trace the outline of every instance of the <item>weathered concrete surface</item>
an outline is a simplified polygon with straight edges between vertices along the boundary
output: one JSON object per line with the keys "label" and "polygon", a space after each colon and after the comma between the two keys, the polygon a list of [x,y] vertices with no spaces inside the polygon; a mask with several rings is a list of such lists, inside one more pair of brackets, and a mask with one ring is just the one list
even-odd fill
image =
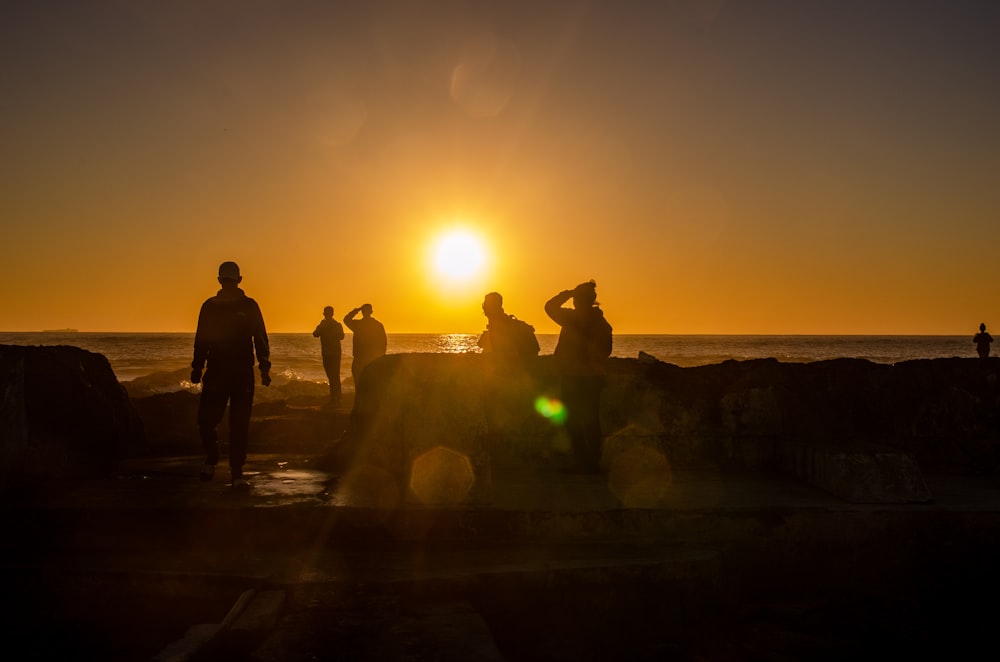
{"label": "weathered concrete surface", "polygon": [[145,446],[141,423],[105,357],[73,347],[29,347],[0,345],[0,489],[28,479],[112,473],[119,459],[140,454]]}

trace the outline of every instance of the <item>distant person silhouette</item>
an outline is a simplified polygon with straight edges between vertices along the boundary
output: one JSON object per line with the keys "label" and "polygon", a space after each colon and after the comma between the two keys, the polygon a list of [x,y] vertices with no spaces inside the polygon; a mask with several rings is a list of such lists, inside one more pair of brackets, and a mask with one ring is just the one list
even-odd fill
{"label": "distant person silhouette", "polygon": [[249,424],[254,394],[255,377],[253,372],[255,352],[259,365],[262,386],[271,384],[268,340],[262,315],[258,304],[238,287],[243,280],[236,262],[226,261],[219,266],[218,281],[222,287],[215,296],[205,301],[200,311],[194,344],[191,383],[203,382],[197,417],[200,436],[206,453],[206,460],[200,476],[205,482],[213,478],[219,454],[216,429],[229,403],[229,461],[233,488],[239,490],[250,488],[242,473],[246,458]]}
{"label": "distant person silhouette", "polygon": [[[344,317],[343,322],[353,333],[353,349],[352,372],[356,389],[361,375],[366,367],[374,360],[386,354],[387,348],[387,337],[383,324],[376,319],[372,317],[373,308],[371,304],[367,303],[353,309]],[[355,319],[359,311],[362,315],[362,319]]]}
{"label": "distant person silhouette", "polygon": [[[600,397],[606,378],[606,364],[612,348],[612,329],[596,301],[596,282],[590,281],[558,293],[545,303],[545,311],[561,328],[554,354],[556,365],[561,377],[563,403],[567,413],[566,423],[575,459],[574,472],[599,473],[602,447],[602,434],[599,415]],[[571,298],[573,302],[573,308],[562,307]]]}
{"label": "distant person silhouette", "polygon": [[485,295],[482,306],[484,314],[487,318],[487,327],[477,344],[488,357],[494,370],[511,370],[525,367],[537,357],[539,349],[534,327],[504,312],[502,295],[496,292],[490,292]]}
{"label": "distant person silhouette", "polygon": [[339,405],[341,400],[340,366],[342,353],[341,342],[345,337],[344,330],[340,323],[333,318],[334,310],[333,306],[326,306],[323,310],[324,319],[318,325],[314,331],[312,336],[319,338],[321,342],[321,352],[324,370],[329,380],[330,402],[335,405]]}
{"label": "distant person silhouette", "polygon": [[977,351],[980,358],[988,358],[990,353],[990,346],[993,341],[992,336],[987,332],[985,323],[981,323],[979,328],[980,332],[974,336],[973,340],[976,345]]}

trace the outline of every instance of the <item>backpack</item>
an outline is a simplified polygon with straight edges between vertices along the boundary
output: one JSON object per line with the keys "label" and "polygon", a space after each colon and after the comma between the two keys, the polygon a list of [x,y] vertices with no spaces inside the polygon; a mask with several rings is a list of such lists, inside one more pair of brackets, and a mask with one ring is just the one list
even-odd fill
{"label": "backpack", "polygon": [[602,315],[598,320],[594,322],[588,332],[588,352],[593,359],[605,359],[611,356],[612,350],[612,328],[609,322]]}
{"label": "backpack", "polygon": [[537,356],[540,348],[536,337],[534,327],[510,314],[510,323],[514,340],[519,356],[524,359],[529,359]]}

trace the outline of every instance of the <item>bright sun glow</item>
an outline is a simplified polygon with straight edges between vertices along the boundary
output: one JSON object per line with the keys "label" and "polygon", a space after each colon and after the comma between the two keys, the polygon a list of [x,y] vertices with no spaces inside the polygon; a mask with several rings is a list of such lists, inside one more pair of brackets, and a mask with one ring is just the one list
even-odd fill
{"label": "bright sun glow", "polygon": [[440,276],[453,281],[461,281],[479,274],[485,265],[486,259],[486,254],[483,243],[479,237],[465,230],[452,230],[438,238],[434,244],[432,261],[435,270]]}

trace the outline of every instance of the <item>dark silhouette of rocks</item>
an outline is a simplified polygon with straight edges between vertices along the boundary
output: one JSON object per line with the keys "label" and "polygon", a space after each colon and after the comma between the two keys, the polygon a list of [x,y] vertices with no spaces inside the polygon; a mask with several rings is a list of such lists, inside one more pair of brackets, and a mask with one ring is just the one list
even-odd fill
{"label": "dark silhouette of rocks", "polygon": [[0,437],[3,441],[0,459],[0,487],[8,487],[26,479],[51,478],[92,475],[106,475],[113,472],[120,458],[136,455],[146,450],[142,425],[131,405],[127,395],[104,356],[73,347],[63,346],[0,346],[0,388],[3,392],[0,407]]}
{"label": "dark silhouette of rocks", "polygon": [[[890,366],[852,359],[786,364],[773,360],[733,361],[687,369],[654,360],[612,358],[600,414],[606,435],[602,465],[609,472],[617,456],[637,448],[653,451],[673,470],[783,471],[793,473],[849,500],[923,501],[931,497],[921,485],[920,472],[989,473],[1000,463],[1000,361],[957,358],[909,361]],[[550,356],[540,356],[523,398],[511,398],[500,415],[505,444],[489,448],[483,400],[488,373],[481,355],[401,354],[385,356],[372,364],[372,381],[358,389],[353,410],[321,411],[325,393],[322,385],[294,382],[276,385],[273,399],[256,403],[251,430],[251,449],[321,454],[324,465],[343,472],[360,465],[375,466],[404,498],[412,460],[439,446],[465,454],[476,480],[466,499],[487,501],[494,467],[512,470],[557,469],[564,457],[564,431],[526,405],[535,397],[558,398],[558,378]],[[144,452],[163,455],[199,452],[194,424],[198,395],[184,391],[149,395],[142,379],[127,384],[134,397],[131,402],[104,357],[72,347],[1,347],[0,364],[3,388],[3,485],[18,477],[107,474],[119,459]],[[901,483],[872,493],[868,484]]]}
{"label": "dark silhouette of rocks", "polygon": [[[930,499],[919,470],[974,473],[994,470],[997,458],[1000,362],[962,359],[917,360],[888,366],[850,358],[810,363],[781,363],[775,360],[729,361],[715,365],[687,368],[645,360],[611,358],[608,381],[600,412],[606,435],[602,464],[609,471],[617,455],[634,448],[652,449],[676,470],[789,471],[848,500],[904,502]],[[358,392],[349,432],[328,458],[329,466],[377,465],[403,489],[414,457],[441,445],[465,453],[477,473],[479,487],[488,490],[493,466],[557,468],[562,430],[527,408],[507,413],[504,446],[487,449],[482,402],[484,383],[483,357],[476,355],[393,355],[372,363],[372,381]],[[558,396],[558,379],[550,357],[540,357],[535,376],[534,393],[550,398]]]}

